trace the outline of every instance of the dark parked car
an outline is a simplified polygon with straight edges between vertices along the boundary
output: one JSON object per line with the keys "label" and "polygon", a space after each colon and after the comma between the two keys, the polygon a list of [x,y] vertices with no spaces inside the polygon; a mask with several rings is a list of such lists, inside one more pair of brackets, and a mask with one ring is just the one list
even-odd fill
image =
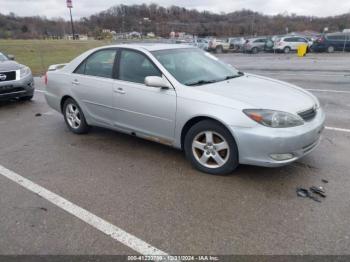
{"label": "dark parked car", "polygon": [[325,52],[332,53],[335,51],[344,51],[342,50],[350,51],[350,34],[342,33],[332,33],[330,34],[326,34],[321,37],[315,41],[312,47],[312,50],[316,52]]}
{"label": "dark parked car", "polygon": [[15,61],[13,56],[7,55],[0,53],[0,100],[3,100],[13,98],[18,98],[21,100],[28,100],[32,99],[34,91],[34,83],[31,70],[26,66],[20,64]]}

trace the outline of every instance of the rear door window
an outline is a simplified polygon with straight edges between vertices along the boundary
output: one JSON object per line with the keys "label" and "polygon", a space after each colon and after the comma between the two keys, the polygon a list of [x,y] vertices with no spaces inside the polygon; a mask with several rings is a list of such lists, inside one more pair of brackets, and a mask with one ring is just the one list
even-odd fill
{"label": "rear door window", "polygon": [[345,41],[345,35],[333,35],[326,37],[330,40],[335,41]]}
{"label": "rear door window", "polygon": [[74,73],[107,78],[112,78],[115,59],[117,51],[114,49],[108,49],[104,50],[98,51],[91,55],[76,69]]}
{"label": "rear door window", "polygon": [[305,43],[307,43],[307,40],[303,38],[299,37],[301,38],[297,38],[298,40],[298,42]]}

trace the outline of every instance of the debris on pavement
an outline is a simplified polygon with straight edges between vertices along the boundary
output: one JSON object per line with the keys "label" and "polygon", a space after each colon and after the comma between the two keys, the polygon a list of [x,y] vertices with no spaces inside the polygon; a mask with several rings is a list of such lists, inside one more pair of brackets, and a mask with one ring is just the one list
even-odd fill
{"label": "debris on pavement", "polygon": [[310,186],[310,191],[321,196],[321,197],[326,198],[326,194],[323,187],[319,186],[321,187],[312,186],[311,188]]}
{"label": "debris on pavement", "polygon": [[325,179],[320,180],[324,183],[329,183],[329,181]]}
{"label": "debris on pavement", "polygon": [[301,188],[297,188],[297,189],[296,191],[298,196],[300,197],[304,197],[304,198],[309,196],[309,193],[307,189]]}
{"label": "debris on pavement", "polygon": [[35,113],[35,117],[39,117],[43,115],[41,113],[37,113],[36,115]]}
{"label": "debris on pavement", "polygon": [[309,198],[317,202],[321,202],[321,200],[312,194],[313,193],[308,190],[309,189],[302,188],[297,188],[296,192],[299,197],[308,198]]}

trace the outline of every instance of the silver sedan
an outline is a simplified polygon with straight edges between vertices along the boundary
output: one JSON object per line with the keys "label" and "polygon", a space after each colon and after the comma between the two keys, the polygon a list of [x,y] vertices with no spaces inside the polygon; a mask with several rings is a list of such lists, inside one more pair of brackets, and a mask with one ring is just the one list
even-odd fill
{"label": "silver sedan", "polygon": [[241,72],[219,60],[215,57],[198,49],[183,45],[153,44],[145,45],[121,45],[102,47],[88,51],[67,64],[51,66],[47,74],[46,100],[51,107],[62,113],[69,129],[76,134],[86,133],[90,126],[98,126],[115,130],[168,145],[183,150],[191,163],[199,170],[212,174],[229,174],[240,164],[247,164],[272,167],[281,166],[292,162],[311,152],[318,145],[324,125],[325,117],[318,100],[310,93],[293,85],[264,77]]}

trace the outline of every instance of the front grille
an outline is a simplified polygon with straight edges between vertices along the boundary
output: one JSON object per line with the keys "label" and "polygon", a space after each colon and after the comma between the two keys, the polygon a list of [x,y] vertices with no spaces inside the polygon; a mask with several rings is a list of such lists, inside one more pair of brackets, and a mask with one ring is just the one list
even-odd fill
{"label": "front grille", "polygon": [[13,71],[9,72],[0,72],[0,83],[3,82],[16,80],[16,71]]}
{"label": "front grille", "polygon": [[5,86],[0,86],[0,95],[8,94],[9,93],[20,92],[25,90],[24,88],[20,87],[14,87],[11,85],[7,85]]}
{"label": "front grille", "polygon": [[312,109],[309,109],[305,111],[298,113],[298,114],[303,120],[308,121],[312,120],[315,116],[316,116],[317,112],[315,108],[310,108]]}

